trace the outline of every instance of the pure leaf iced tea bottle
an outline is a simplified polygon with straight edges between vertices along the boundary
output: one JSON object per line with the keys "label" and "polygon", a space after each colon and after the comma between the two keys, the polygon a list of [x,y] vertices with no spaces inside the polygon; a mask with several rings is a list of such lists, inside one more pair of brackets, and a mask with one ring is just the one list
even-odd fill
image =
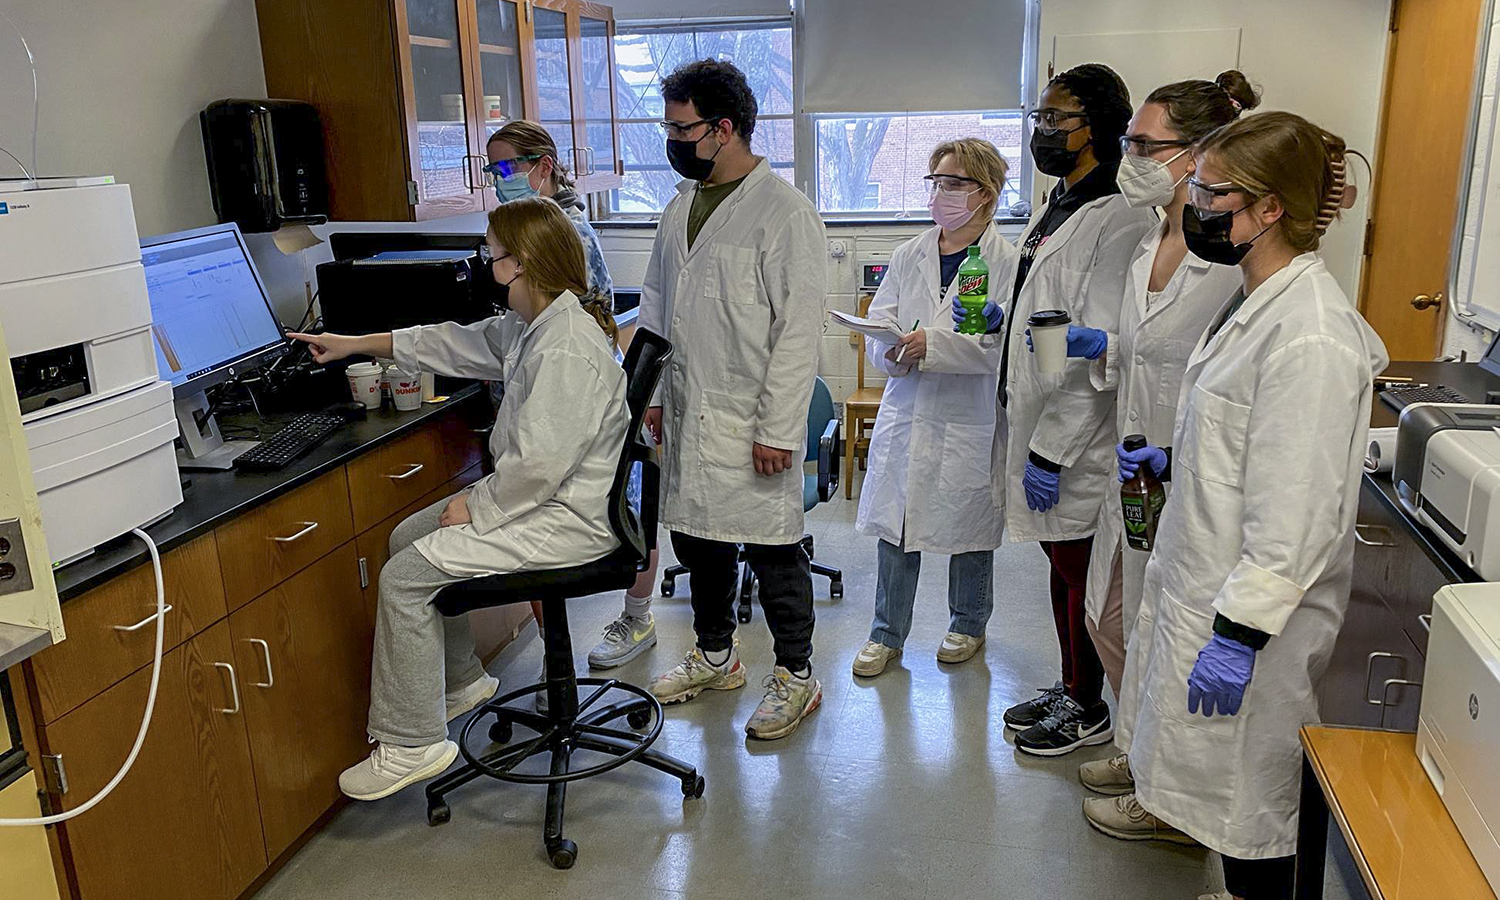
{"label": "pure leaf iced tea bottle", "polygon": [[[1135,476],[1121,485],[1121,499],[1126,541],[1131,548],[1149,552],[1153,548],[1159,520],[1166,499],[1164,487],[1152,470],[1150,464],[1142,463]],[[1123,446],[1126,451],[1138,450],[1146,447],[1148,442],[1144,435],[1133,434],[1124,437]]]}

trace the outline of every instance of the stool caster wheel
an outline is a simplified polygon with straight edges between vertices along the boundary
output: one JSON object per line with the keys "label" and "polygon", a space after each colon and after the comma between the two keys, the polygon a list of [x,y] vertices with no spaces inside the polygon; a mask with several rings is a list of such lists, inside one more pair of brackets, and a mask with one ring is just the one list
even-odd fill
{"label": "stool caster wheel", "polygon": [[682,789],[684,797],[688,799],[699,799],[703,796],[706,786],[706,782],[703,776],[699,775],[692,779],[685,779],[682,783]]}
{"label": "stool caster wheel", "polygon": [[630,727],[637,730],[645,728],[650,723],[651,715],[649,711],[644,710],[629,713],[627,716],[627,722]]}
{"label": "stool caster wheel", "polygon": [[659,592],[662,597],[666,598],[673,597],[675,590],[675,584],[673,580],[663,578],[661,583]]}
{"label": "stool caster wheel", "polygon": [[563,870],[570,869],[576,861],[578,850],[576,843],[568,839],[560,839],[557,843],[550,845],[548,851],[550,862],[555,868]]}
{"label": "stool caster wheel", "polygon": [[490,726],[488,734],[492,742],[503,744],[509,743],[513,735],[513,728],[512,723],[507,720],[498,720]]}
{"label": "stool caster wheel", "polygon": [[843,585],[842,581],[832,581],[830,584],[830,597],[835,599],[842,598],[844,593]]}
{"label": "stool caster wheel", "polygon": [[427,816],[428,822],[430,826],[436,826],[449,822],[451,817],[451,808],[444,802],[438,802],[437,804],[429,805]]}

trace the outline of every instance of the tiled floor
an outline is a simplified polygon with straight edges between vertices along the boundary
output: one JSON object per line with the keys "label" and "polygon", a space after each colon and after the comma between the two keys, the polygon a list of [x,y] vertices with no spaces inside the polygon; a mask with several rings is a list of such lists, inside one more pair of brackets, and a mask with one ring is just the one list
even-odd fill
{"label": "tiled floor", "polygon": [[[578,864],[564,873],[548,866],[541,841],[544,788],[481,781],[451,796],[452,822],[429,828],[420,787],[377,803],[349,805],[257,895],[257,900],[340,900],[344,898],[509,898],[823,900],[932,897],[985,900],[1189,900],[1223,886],[1212,853],[1167,845],[1121,843],[1092,832],[1081,816],[1077,763],[1106,755],[1105,747],[1046,762],[1016,754],[998,724],[1002,709],[1056,679],[1058,657],[1047,598],[1045,560],[1035,545],[1010,545],[997,552],[995,609],[983,655],[957,667],[940,666],[933,656],[946,627],[946,560],[931,559],[922,576],[913,632],[901,662],[876,680],[855,682],[848,669],[869,630],[874,584],[874,539],[853,532],[854,504],[840,499],[809,516],[819,560],[844,568],[845,597],[830,601],[826,580],[817,577],[816,671],[825,689],[824,705],[794,736],[776,743],[749,743],[741,728],[762,693],[756,687],[771,665],[770,641],[760,609],[739,636],[752,683],[740,692],[711,694],[669,710],[659,748],[697,764],[709,783],[704,799],[684,802],[675,780],[633,765],[569,787],[565,834],[580,845]],[[619,671],[621,678],[643,684],[691,646],[691,622],[685,578],[676,597],[655,604],[660,645]],[[579,662],[621,604],[617,596],[577,602],[569,608]],[[541,652],[533,632],[491,665],[508,689],[535,679]],[[1341,884],[1330,884],[1328,900],[1347,898]]]}

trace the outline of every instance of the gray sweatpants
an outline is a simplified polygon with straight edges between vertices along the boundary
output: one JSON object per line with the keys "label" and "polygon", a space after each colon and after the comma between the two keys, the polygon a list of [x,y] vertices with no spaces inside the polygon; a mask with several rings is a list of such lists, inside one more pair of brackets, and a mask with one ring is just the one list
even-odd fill
{"label": "gray sweatpants", "polygon": [[445,692],[465,687],[483,675],[467,616],[445,618],[429,603],[434,593],[442,587],[465,579],[434,568],[412,543],[437,529],[440,514],[451,498],[445,498],[403,520],[393,531],[388,544],[392,555],[380,572],[378,608],[374,642],[368,735],[379,742],[408,747],[425,746],[447,739]]}

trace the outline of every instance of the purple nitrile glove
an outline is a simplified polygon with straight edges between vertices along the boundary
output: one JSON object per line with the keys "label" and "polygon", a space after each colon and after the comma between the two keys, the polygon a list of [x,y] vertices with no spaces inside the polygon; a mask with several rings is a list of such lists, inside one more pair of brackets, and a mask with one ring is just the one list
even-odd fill
{"label": "purple nitrile glove", "polygon": [[1135,477],[1142,463],[1149,463],[1153,474],[1159,477],[1167,468],[1168,458],[1164,450],[1151,444],[1137,450],[1126,451],[1122,443],[1116,447],[1119,473],[1119,481],[1123,483]]}
{"label": "purple nitrile glove", "polygon": [[1257,650],[1239,642],[1215,633],[1198,655],[1196,662],[1187,680],[1187,704],[1189,713],[1197,713],[1201,704],[1204,717],[1212,717],[1216,713],[1233,716],[1238,714],[1246,688],[1251,681]]}
{"label": "purple nitrile glove", "polygon": [[1033,511],[1044,512],[1050,509],[1058,503],[1060,498],[1060,473],[1050,472],[1028,460],[1023,477],[1023,487],[1029,509]]}

